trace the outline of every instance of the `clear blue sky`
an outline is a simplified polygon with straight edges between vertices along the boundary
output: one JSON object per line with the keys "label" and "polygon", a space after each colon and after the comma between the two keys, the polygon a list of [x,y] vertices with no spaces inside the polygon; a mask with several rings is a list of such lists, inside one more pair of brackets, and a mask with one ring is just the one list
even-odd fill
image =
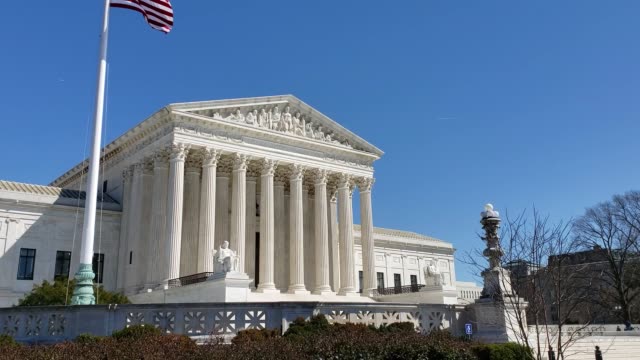
{"label": "clear blue sky", "polygon": [[[637,189],[640,181],[640,20],[640,1],[320,1],[211,1],[173,0],[177,25],[169,36],[148,28],[139,14],[121,9],[112,10],[107,140],[111,140],[167,103],[292,93],[387,152],[376,165],[376,184],[374,188],[374,223],[378,226],[412,230],[454,242],[459,254],[484,245],[477,237],[479,214],[484,203],[492,201],[499,210],[516,212],[533,205],[557,219],[579,216],[586,207],[630,189]],[[84,153],[87,125],[93,101],[102,0],[41,1],[7,1],[0,26],[0,102],[2,106],[0,138],[0,179],[46,184],[81,160]],[[471,270],[458,262],[458,278],[472,279]]]}

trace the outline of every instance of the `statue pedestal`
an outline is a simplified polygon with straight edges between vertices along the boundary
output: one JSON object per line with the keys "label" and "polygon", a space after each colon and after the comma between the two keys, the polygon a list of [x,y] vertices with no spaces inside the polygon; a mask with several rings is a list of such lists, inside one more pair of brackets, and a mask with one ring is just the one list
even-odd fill
{"label": "statue pedestal", "polygon": [[252,281],[246,273],[234,272],[221,272],[219,273],[215,273],[206,280],[207,292],[206,297],[211,299],[212,302],[246,302],[250,289],[249,285]]}
{"label": "statue pedestal", "polygon": [[514,294],[510,281],[510,274],[508,270],[500,267],[496,268],[484,270],[481,274],[484,280],[484,285],[482,293],[482,297],[493,297],[496,295],[510,295]]}
{"label": "statue pedestal", "polygon": [[523,323],[525,329],[527,327],[525,311],[528,304],[520,298],[516,297],[512,297],[504,300],[504,301],[487,298],[478,299],[475,303],[470,305],[474,312],[477,329],[474,338],[483,342],[494,343],[519,342],[521,338],[518,320],[518,312],[522,313],[520,319]]}

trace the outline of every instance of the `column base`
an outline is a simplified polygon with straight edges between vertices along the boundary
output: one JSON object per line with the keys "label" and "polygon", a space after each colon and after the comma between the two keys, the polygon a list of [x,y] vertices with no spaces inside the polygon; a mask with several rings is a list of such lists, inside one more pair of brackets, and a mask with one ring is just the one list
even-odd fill
{"label": "column base", "polygon": [[335,296],[336,294],[336,293],[330,290],[315,290],[311,293],[315,295],[328,296]]}
{"label": "column base", "polygon": [[303,295],[307,295],[311,293],[307,290],[306,289],[304,285],[291,285],[288,290],[287,293],[290,294]]}
{"label": "column base", "polygon": [[312,293],[316,295],[330,295],[334,294],[331,290],[331,288],[327,285],[323,286],[320,286],[314,289]]}
{"label": "column base", "polygon": [[360,296],[360,292],[359,294],[355,289],[356,288],[341,288],[338,293],[339,296]]}
{"label": "column base", "polygon": [[71,305],[95,305],[95,299],[93,285],[93,280],[95,276],[92,269],[92,264],[80,264],[78,272],[75,275],[76,283],[71,300]]}
{"label": "column base", "polygon": [[270,294],[280,293],[280,289],[279,291],[272,282],[267,284],[259,284],[256,290],[257,293],[261,293]]}

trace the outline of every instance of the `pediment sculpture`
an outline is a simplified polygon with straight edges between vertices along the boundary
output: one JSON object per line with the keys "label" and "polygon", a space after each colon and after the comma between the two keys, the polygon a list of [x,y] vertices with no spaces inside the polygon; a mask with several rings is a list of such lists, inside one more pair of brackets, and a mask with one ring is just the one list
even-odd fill
{"label": "pediment sculpture", "polygon": [[235,251],[229,249],[229,242],[225,240],[218,250],[213,249],[213,263],[214,273],[222,273],[237,272],[238,268],[238,257]]}
{"label": "pediment sculpture", "polygon": [[270,108],[262,107],[243,110],[239,108],[224,110],[216,110],[208,115],[215,119],[241,123],[253,126],[281,132],[337,145],[352,149],[353,147],[349,142],[343,139],[338,139],[334,133],[330,132],[325,132],[321,126],[315,124],[299,112],[288,105],[282,110],[277,105]]}
{"label": "pediment sculpture", "polygon": [[430,264],[424,267],[423,269],[425,280],[425,286],[439,286],[443,285],[443,280],[442,275],[439,270],[435,261],[436,260],[432,260]]}

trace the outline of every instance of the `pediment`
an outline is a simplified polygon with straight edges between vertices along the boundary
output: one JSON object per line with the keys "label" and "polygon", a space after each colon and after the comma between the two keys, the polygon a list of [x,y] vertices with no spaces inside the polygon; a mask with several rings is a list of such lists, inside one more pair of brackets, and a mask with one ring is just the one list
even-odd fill
{"label": "pediment", "polygon": [[218,121],[228,122],[280,133],[288,136],[305,138],[311,140],[366,152],[380,157],[383,153],[382,151],[328,117],[291,95],[196,102],[171,104],[167,107],[173,112],[180,114],[192,114]]}

